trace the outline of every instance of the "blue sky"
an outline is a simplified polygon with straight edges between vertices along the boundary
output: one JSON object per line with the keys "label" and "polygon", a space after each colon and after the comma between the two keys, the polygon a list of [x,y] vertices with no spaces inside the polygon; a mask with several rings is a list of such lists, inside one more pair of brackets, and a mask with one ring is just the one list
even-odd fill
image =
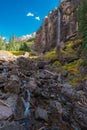
{"label": "blue sky", "polygon": [[13,32],[14,34],[15,32],[16,36],[20,36],[33,33],[34,32],[39,28],[41,24],[44,17],[45,16],[47,15],[49,11],[50,11],[54,8],[58,6],[59,0],[0,0],[0,35],[2,35],[8,38],[10,37]]}

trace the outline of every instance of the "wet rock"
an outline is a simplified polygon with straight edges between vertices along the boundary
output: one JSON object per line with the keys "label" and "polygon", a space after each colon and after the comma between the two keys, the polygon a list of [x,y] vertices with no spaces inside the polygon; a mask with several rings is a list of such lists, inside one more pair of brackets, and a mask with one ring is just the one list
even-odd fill
{"label": "wet rock", "polygon": [[19,96],[17,100],[16,109],[15,110],[14,117],[16,120],[22,118],[24,118],[24,114],[25,108],[22,98],[22,97]]}
{"label": "wet rock", "polygon": [[60,102],[56,101],[51,101],[50,104],[53,108],[57,109],[59,114],[62,114],[63,112],[63,108]]}
{"label": "wet rock", "polygon": [[28,82],[27,87],[31,92],[34,92],[37,88],[36,80],[34,78],[32,79]]}
{"label": "wet rock", "polygon": [[63,86],[61,90],[62,95],[63,94],[70,99],[71,99],[71,100],[76,98],[76,92],[72,86],[68,84],[63,84]]}
{"label": "wet rock", "polygon": [[14,93],[18,94],[20,91],[20,86],[21,88],[20,84],[21,86],[20,81],[18,77],[19,76],[14,75],[11,75],[9,80],[8,81],[7,85],[5,87],[5,91],[12,93]]}
{"label": "wet rock", "polygon": [[4,99],[5,103],[9,104],[13,112],[13,115],[16,108],[17,98],[18,96],[14,94],[10,94],[7,98],[5,101]]}
{"label": "wet rock", "polygon": [[48,117],[47,112],[46,110],[39,107],[38,107],[35,112],[35,118],[38,119],[42,119],[46,121],[48,121]]}

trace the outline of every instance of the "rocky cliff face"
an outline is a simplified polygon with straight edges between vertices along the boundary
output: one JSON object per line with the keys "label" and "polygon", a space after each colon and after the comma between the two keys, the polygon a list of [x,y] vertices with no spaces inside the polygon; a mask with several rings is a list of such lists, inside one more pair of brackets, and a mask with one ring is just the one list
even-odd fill
{"label": "rocky cliff face", "polygon": [[58,16],[57,12],[58,13],[57,9],[54,9],[53,11],[49,13],[47,17],[46,16],[41,27],[37,32],[36,34],[36,38],[35,49],[36,51],[41,52],[48,51],[50,49],[55,47],[56,46],[57,34],[57,14]]}
{"label": "rocky cliff face", "polygon": [[[59,9],[54,9],[53,11],[49,13],[47,17],[46,16],[41,27],[37,32],[36,35],[35,50],[39,52],[44,52],[52,49],[58,45],[58,36],[60,35],[60,44],[59,44],[60,46],[65,45],[66,41],[71,40],[73,40],[77,38],[77,37],[76,33],[78,28],[77,17],[77,7],[79,3],[80,0],[66,0],[60,4]],[[58,18],[59,17],[58,12],[58,10],[60,10],[60,18]],[[59,33],[59,28],[60,28],[60,33],[61,34],[57,34]],[[59,23],[60,22],[60,26],[61,27],[58,27]],[[60,19],[60,21],[59,20]]]}
{"label": "rocky cliff face", "polygon": [[69,40],[75,39],[76,33],[78,28],[77,17],[77,8],[80,0],[67,0],[61,3],[59,8],[61,12],[61,41],[65,42]]}

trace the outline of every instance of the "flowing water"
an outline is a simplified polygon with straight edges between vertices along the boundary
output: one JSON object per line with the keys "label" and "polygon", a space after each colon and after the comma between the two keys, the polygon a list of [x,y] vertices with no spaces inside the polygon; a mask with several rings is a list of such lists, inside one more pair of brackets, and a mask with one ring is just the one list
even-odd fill
{"label": "flowing water", "polygon": [[24,104],[25,109],[24,114],[24,116],[28,116],[30,113],[30,103],[27,101],[22,97],[22,100]]}
{"label": "flowing water", "polygon": [[4,67],[2,73],[3,75],[7,75],[8,73],[8,68],[6,67]]}
{"label": "flowing water", "polygon": [[27,95],[26,100],[23,96],[22,99],[22,100],[24,104],[25,109],[24,114],[24,116],[26,116],[30,115],[30,91],[26,89],[26,81],[24,81],[24,83],[23,87],[25,92],[26,92],[26,97]]}
{"label": "flowing water", "polygon": [[24,80],[23,83],[23,88],[25,91],[26,87],[26,80]]}

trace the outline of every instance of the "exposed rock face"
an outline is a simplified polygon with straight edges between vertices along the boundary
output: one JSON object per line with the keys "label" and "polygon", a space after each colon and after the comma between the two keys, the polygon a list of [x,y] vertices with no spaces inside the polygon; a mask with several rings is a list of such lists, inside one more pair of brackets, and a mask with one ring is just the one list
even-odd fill
{"label": "exposed rock face", "polygon": [[[0,114],[0,130],[23,130],[27,129],[32,130],[37,130],[41,128],[48,130],[60,129],[61,130],[86,130],[87,128],[87,80],[78,84],[78,86],[74,87],[73,87],[67,83],[63,82],[60,73],[55,72],[51,65],[48,61],[43,58],[39,59],[29,59],[22,57],[18,57],[14,62],[8,61],[0,61]],[[2,70],[4,70],[4,69],[9,71],[6,72]],[[44,66],[42,64],[43,62]]]}
{"label": "exposed rock face", "polygon": [[62,4],[61,2],[59,9],[60,7],[61,15],[61,41],[66,42],[68,40],[76,39],[75,38],[77,29],[78,29],[77,16],[77,8],[80,0],[65,0]]}
{"label": "exposed rock face", "polygon": [[35,50],[39,52],[44,52],[49,50],[55,47],[56,46],[57,34],[57,11],[58,13],[57,9],[54,9],[53,11],[49,13],[47,17],[46,16],[41,27],[37,32],[36,35],[36,39]]}
{"label": "exposed rock face", "polygon": [[7,107],[5,103],[4,105],[4,103],[0,101],[0,120],[3,120],[9,118],[11,116],[13,116],[11,115],[13,114],[11,109],[8,105]]}
{"label": "exposed rock face", "polygon": [[[46,16],[41,27],[37,32],[36,34],[36,38],[35,49],[36,51],[42,53],[40,52],[45,52],[52,49],[57,46],[58,38],[58,34],[59,36],[58,31],[59,27],[57,26],[59,25],[58,22],[59,22],[58,17],[59,16],[58,13],[58,9],[55,9],[47,15],[49,16],[47,18]],[[78,28],[77,17],[77,7],[79,3],[80,0],[66,0],[60,4],[59,8],[61,17],[60,19],[61,21],[60,20],[61,25],[60,30],[60,46],[64,46],[65,42],[69,40],[73,40],[77,38],[77,37],[76,33]],[[61,44],[62,43],[64,44]]]}

